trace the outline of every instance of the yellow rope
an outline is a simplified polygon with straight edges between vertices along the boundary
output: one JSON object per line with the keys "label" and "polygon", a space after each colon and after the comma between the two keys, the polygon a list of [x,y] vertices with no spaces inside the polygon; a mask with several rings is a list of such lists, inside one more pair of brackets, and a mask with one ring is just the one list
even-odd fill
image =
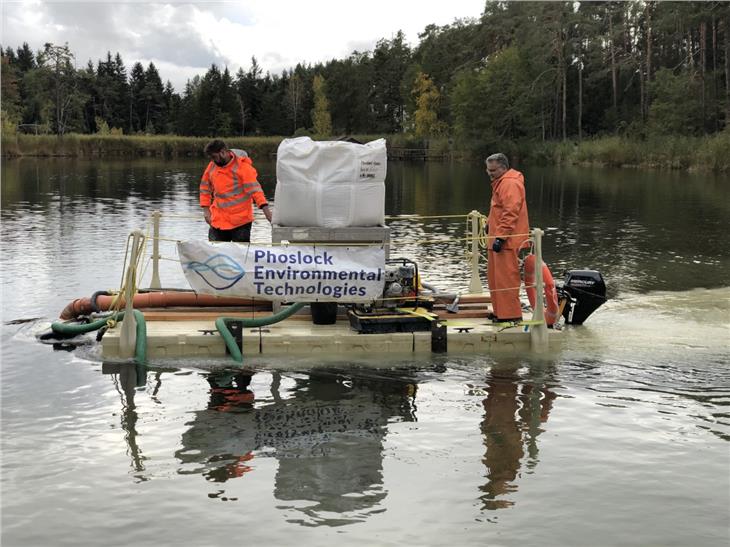
{"label": "yellow rope", "polygon": [[400,308],[396,308],[397,311],[411,315],[425,318],[430,321],[434,321],[438,319],[435,315],[428,313],[425,309],[421,308],[414,309]]}
{"label": "yellow rope", "polygon": [[[140,246],[141,250],[138,251],[137,262],[138,279],[143,279],[149,265],[152,260],[152,256],[148,257],[147,263],[146,261],[144,267],[141,272],[139,272],[144,256],[147,250],[148,242],[151,238],[150,233],[152,227],[150,223],[147,228],[147,233],[144,237],[142,242]],[[135,293],[136,293],[138,287],[134,287]]]}
{"label": "yellow rope", "polygon": [[160,215],[169,218],[189,219],[200,220],[204,220],[204,217],[201,215],[189,215],[170,213],[163,213]]}
{"label": "yellow rope", "polygon": [[[388,220],[410,220],[433,219],[465,218],[467,215],[462,214],[446,215],[429,215],[407,214],[403,214],[399,215],[386,215],[384,218]],[[172,213],[163,213],[160,215],[169,218],[203,220],[205,219],[201,216],[197,215],[191,215]]]}
{"label": "yellow rope", "polygon": [[138,289],[137,280],[143,277],[139,274],[142,263],[146,252],[147,244],[149,237],[149,226],[148,229],[148,234],[142,238],[142,239],[137,250],[136,262],[132,278],[133,283],[132,290],[133,297],[137,292]]}
{"label": "yellow rope", "polygon": [[513,327],[517,327],[535,325],[539,325],[544,323],[544,321],[538,320],[530,320],[524,321],[522,321],[513,323],[509,322],[503,322],[497,323],[487,324],[488,326],[499,327],[503,327],[503,329]]}
{"label": "yellow rope", "polygon": [[[479,324],[483,326],[500,327],[525,326],[544,324],[543,320],[524,320],[517,322],[504,322]],[[439,319],[438,322],[454,328],[472,327],[477,326],[473,323],[468,323],[463,320],[458,320]]]}
{"label": "yellow rope", "polygon": [[476,235],[472,233],[472,223],[471,214],[467,215],[465,231],[469,240],[477,239],[481,248],[486,248],[486,243],[487,239],[486,234],[487,216],[477,212],[477,220],[478,226]]}
{"label": "yellow rope", "polygon": [[[382,245],[382,243],[377,241],[371,242],[291,242],[287,243],[281,242],[232,242],[242,245],[248,245],[253,244],[263,246],[281,246],[304,245],[327,247],[344,247],[373,246]],[[407,244],[412,245],[466,241],[470,241],[476,238],[469,236],[461,238],[457,238],[445,236],[438,239],[422,239],[409,241],[405,242],[397,240],[391,240],[390,245],[398,244],[402,245]],[[160,237],[156,237],[160,241],[164,241],[176,243],[182,242],[184,240]],[[498,236],[504,238],[529,236],[529,234],[511,234],[513,235]],[[478,235],[476,239],[481,239]],[[211,242],[215,244],[220,242]],[[489,236],[490,240],[493,237]],[[151,236],[150,239],[155,239]]]}
{"label": "yellow rope", "polygon": [[[524,237],[529,238],[531,234],[527,233],[487,236],[487,228],[488,217],[479,212],[477,234],[472,233],[472,213],[467,214],[449,215],[403,215],[389,216],[385,218],[400,220],[450,218],[466,218],[466,236],[461,238],[443,236],[436,239],[422,239],[405,242],[390,240],[389,245],[422,245],[463,241],[470,242],[477,239],[479,249],[486,249],[488,245],[488,240],[499,237],[504,239],[509,238]],[[334,242],[301,243],[263,242],[235,242],[241,245],[279,246],[298,245],[312,245],[316,247],[367,247],[383,245],[379,242],[341,242]],[[125,271],[131,235],[127,238],[127,247],[125,251],[125,259],[120,286],[120,290],[112,304],[119,306],[125,287]],[[173,214],[165,214],[164,217],[193,219],[200,220],[200,216]],[[519,291],[523,286],[489,290],[490,292]],[[403,297],[383,298],[377,300],[414,300],[421,297]],[[181,240],[157,236],[156,240],[176,243],[180,244]],[[179,258],[173,258],[160,256],[158,259],[179,262]],[[148,241],[153,238],[148,234],[143,241],[145,249]],[[480,252],[478,256],[486,262],[487,258]],[[148,261],[140,278],[144,275],[149,265]],[[138,269],[142,253],[138,253]],[[536,285],[525,285],[524,288],[532,288]],[[469,249],[467,258],[471,259],[471,250]]]}
{"label": "yellow rope", "polygon": [[[128,258],[131,252],[130,245],[130,240],[133,240],[134,234],[128,234],[125,252],[125,257],[122,270],[122,277],[120,281],[120,287],[118,292],[110,304],[109,310],[115,312],[115,316],[121,309],[122,298],[127,288],[127,274],[126,276]],[[143,236],[142,240],[137,250],[136,263],[129,265],[132,271],[131,275],[132,287],[132,295],[136,294],[137,290],[137,276],[140,265],[144,256],[144,250],[147,244],[148,236]],[[111,321],[115,321],[112,317]]]}
{"label": "yellow rope", "polygon": [[126,275],[127,261],[129,256],[130,248],[130,242],[134,236],[130,233],[127,238],[126,242],[123,266],[119,286],[119,290],[110,304],[109,309],[111,311],[118,312],[120,308],[121,298],[125,288],[125,282]]}
{"label": "yellow rope", "polygon": [[143,269],[140,275],[139,274],[139,279],[143,279],[149,266],[152,261],[152,256],[148,256]]}
{"label": "yellow rope", "polygon": [[124,260],[122,269],[122,273],[120,281],[120,289],[122,286],[123,288],[126,269],[127,261],[129,250],[130,241],[132,237],[132,234],[129,234],[127,238],[125,250]]}
{"label": "yellow rope", "polygon": [[380,301],[393,300],[419,300],[424,301],[431,297],[420,295],[418,296],[409,296],[393,297],[389,297],[377,298],[376,300]]}
{"label": "yellow rope", "polygon": [[[520,290],[522,287],[522,285],[518,287],[505,288],[495,289],[490,289],[489,292],[511,291],[516,290]],[[534,285],[524,285],[525,288],[533,288],[536,286]]]}
{"label": "yellow rope", "polygon": [[514,237],[528,237],[532,235],[529,233],[521,233],[523,234],[519,234],[499,235],[500,234],[494,235],[488,235],[488,239],[498,238],[503,239]]}
{"label": "yellow rope", "polygon": [[415,215],[402,214],[404,215],[385,216],[386,219],[391,220],[402,219],[400,220],[421,219],[429,219],[452,218],[463,218],[469,215],[463,215],[465,214],[445,215],[436,215],[432,216],[420,215],[413,214]]}

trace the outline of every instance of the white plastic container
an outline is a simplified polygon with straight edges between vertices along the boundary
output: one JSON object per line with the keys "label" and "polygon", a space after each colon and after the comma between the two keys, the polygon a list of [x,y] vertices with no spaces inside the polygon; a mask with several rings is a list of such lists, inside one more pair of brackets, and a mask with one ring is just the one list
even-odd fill
{"label": "white plastic container", "polygon": [[285,226],[315,226],[331,228],[358,226],[376,226],[384,224],[385,181],[387,162],[385,139],[380,139],[363,145],[341,141],[313,141],[307,137],[286,139],[279,145],[277,157],[277,178],[273,223]]}

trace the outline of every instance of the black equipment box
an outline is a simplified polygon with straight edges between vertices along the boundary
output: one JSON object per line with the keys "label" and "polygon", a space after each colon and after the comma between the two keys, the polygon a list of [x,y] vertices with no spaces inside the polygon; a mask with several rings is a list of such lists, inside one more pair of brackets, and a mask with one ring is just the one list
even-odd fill
{"label": "black equipment box", "polygon": [[[376,309],[370,312],[367,312],[355,309],[350,309],[347,314],[352,328],[360,333],[367,334],[378,334],[387,333],[431,331],[433,321],[423,316],[396,310],[384,309]],[[418,313],[428,313],[422,308],[418,308]]]}

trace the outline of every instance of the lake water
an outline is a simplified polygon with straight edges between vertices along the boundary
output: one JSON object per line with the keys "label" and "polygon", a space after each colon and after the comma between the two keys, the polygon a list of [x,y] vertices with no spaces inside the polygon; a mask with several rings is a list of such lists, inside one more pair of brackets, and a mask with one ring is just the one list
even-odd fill
{"label": "lake water", "polygon": [[[270,545],[727,545],[730,541],[730,249],[727,232],[730,215],[730,183],[725,176],[634,170],[525,168],[531,224],[546,229],[544,256],[559,279],[566,268],[592,268],[603,272],[611,300],[580,327],[566,328],[563,346],[546,355],[439,356],[389,362],[361,360],[322,363],[311,359],[260,362],[254,375],[241,375],[226,362],[182,360],[153,363],[144,386],[135,388],[130,367],[114,369],[101,364],[93,344],[68,352],[38,343],[33,335],[47,326],[72,299],[119,286],[126,239],[131,230],[145,227],[153,209],[163,211],[162,235],[173,240],[206,236],[196,197],[202,161],[2,160],[2,546],[23,546]],[[466,291],[468,281],[463,244],[465,212],[488,207],[489,186],[480,164],[389,164],[386,207],[396,255],[416,260],[426,281],[448,291]],[[162,242],[162,286],[185,286],[172,242]],[[275,164],[258,160],[259,177],[269,198],[274,194]],[[271,241],[266,220],[257,216],[252,239]]]}

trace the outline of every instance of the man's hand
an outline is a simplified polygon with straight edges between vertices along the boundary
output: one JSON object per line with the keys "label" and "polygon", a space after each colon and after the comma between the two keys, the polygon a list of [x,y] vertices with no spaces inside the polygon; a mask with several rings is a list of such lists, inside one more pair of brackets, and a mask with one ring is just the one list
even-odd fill
{"label": "man's hand", "polygon": [[272,213],[270,207],[267,205],[263,207],[262,210],[265,216],[270,223],[272,222]]}
{"label": "man's hand", "polygon": [[211,225],[211,215],[210,208],[207,207],[203,209],[204,218],[207,224],[210,225]]}
{"label": "man's hand", "polygon": [[505,240],[501,238],[496,238],[492,245],[492,249],[494,252],[499,253],[502,249],[505,242]]}

